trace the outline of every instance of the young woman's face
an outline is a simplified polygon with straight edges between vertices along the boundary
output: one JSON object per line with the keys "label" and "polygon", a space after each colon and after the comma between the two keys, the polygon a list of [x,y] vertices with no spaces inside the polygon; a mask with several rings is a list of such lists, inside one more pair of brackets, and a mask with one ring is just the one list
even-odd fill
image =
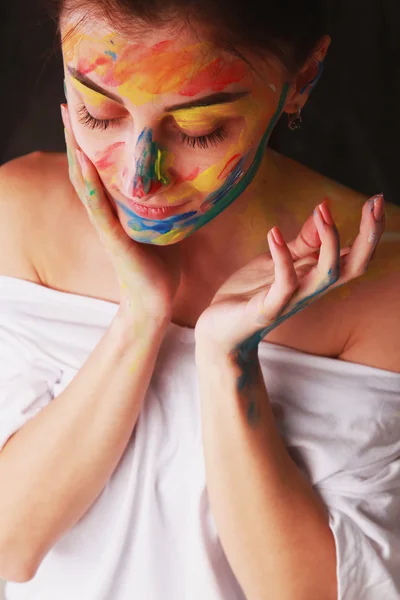
{"label": "young woman's face", "polygon": [[[63,43],[66,92],[73,130],[78,143],[96,167],[104,186],[113,202],[127,235],[140,242],[164,245],[180,241],[207,223],[233,202],[251,182],[258,168],[271,131],[282,111],[288,86],[285,69],[278,61],[265,61],[257,75],[245,61],[188,35],[180,35],[178,39],[158,31],[143,36],[143,41],[132,41],[106,29],[99,28],[94,31],[74,31]],[[174,207],[174,213],[148,211],[148,207]],[[147,206],[143,211],[137,203]]]}

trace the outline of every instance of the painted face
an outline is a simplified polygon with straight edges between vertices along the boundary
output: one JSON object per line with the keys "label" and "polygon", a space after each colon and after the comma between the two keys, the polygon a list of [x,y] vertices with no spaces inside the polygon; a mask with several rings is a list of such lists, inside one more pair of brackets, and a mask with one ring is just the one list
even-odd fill
{"label": "painted face", "polygon": [[145,36],[146,41],[134,42],[107,30],[98,30],[89,33],[73,30],[63,43],[66,91],[73,129],[78,143],[94,164],[115,207],[127,235],[140,242],[162,245],[178,242],[192,234],[223,211],[245,190],[256,174],[271,132],[282,111],[288,88],[285,71],[278,61],[263,62],[262,73],[256,72],[243,60],[197,39],[181,35],[178,40],[160,32]]}

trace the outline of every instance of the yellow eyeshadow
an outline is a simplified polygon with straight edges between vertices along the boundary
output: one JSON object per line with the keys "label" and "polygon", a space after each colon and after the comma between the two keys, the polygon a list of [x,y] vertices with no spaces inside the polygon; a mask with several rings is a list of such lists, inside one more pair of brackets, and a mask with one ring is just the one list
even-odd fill
{"label": "yellow eyeshadow", "polygon": [[87,87],[82,84],[77,80],[71,76],[71,81],[76,90],[80,92],[87,98],[91,105],[98,107],[103,105],[105,103],[110,101],[107,99],[101,94]]}
{"label": "yellow eyeshadow", "polygon": [[221,119],[244,117],[247,125],[259,123],[259,114],[263,112],[260,103],[256,103],[248,98],[243,98],[231,103],[208,106],[183,109],[171,113],[179,127],[185,130],[203,132],[208,129],[212,130]]}
{"label": "yellow eyeshadow", "polygon": [[235,110],[230,106],[219,105],[219,106],[202,107],[187,109],[182,109],[172,114],[178,126],[184,129],[201,129],[212,128],[219,119],[223,118],[238,117],[237,109]]}

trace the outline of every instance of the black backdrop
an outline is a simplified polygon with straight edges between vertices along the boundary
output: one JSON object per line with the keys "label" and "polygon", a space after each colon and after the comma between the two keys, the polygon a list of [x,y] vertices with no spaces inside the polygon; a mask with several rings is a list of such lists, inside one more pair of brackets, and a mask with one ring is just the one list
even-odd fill
{"label": "black backdrop", "polygon": [[[303,112],[303,128],[292,133],[287,127],[287,120],[284,116],[273,133],[270,146],[287,155],[344,184],[369,195],[383,191],[388,201],[400,204],[400,161],[399,150],[400,124],[400,0],[335,0],[330,31],[333,41],[325,63],[325,71]],[[31,0],[1,0],[0,15],[1,31],[0,102],[1,116],[0,163],[34,150],[65,151],[59,104],[64,102],[62,65],[55,35],[55,25],[48,16],[40,2]]]}

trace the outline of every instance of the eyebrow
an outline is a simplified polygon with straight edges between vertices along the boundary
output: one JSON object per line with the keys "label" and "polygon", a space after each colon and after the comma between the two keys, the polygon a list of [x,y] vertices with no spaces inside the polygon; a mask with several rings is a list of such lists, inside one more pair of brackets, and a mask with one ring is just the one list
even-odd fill
{"label": "eyebrow", "polygon": [[[173,112],[181,110],[222,104],[231,103],[245,96],[249,95],[250,91],[242,91],[233,93],[227,92],[221,92],[212,94],[196,100],[170,106],[166,108],[166,112]],[[69,65],[67,68],[70,75],[86,87],[120,104],[124,104],[120,98],[98,85],[85,75]]]}
{"label": "eyebrow", "polygon": [[103,88],[95,83],[85,75],[72,67],[68,66],[67,68],[70,75],[86,87],[100,94],[105,96],[114,101],[120,104],[123,104],[123,101],[117,96],[107,91]]}
{"label": "eyebrow", "polygon": [[171,106],[166,109],[167,112],[173,112],[181,110],[222,104],[231,103],[249,94],[249,91],[242,91],[234,93],[225,92],[215,93],[199,99],[193,101],[180,104],[176,104]]}

